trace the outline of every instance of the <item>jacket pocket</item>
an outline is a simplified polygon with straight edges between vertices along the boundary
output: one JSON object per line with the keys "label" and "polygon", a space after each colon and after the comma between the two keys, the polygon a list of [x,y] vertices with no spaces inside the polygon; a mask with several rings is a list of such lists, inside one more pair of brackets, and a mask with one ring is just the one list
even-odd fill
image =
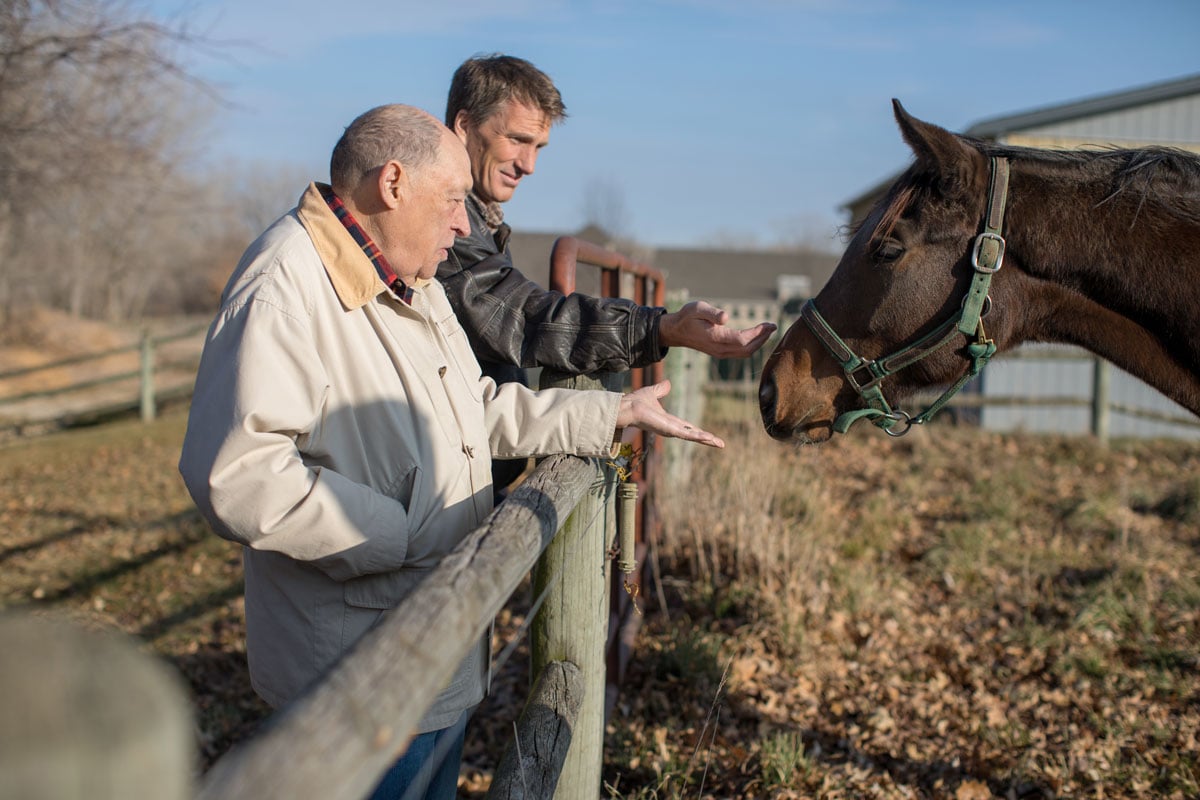
{"label": "jacket pocket", "polygon": [[344,583],[343,593],[346,604],[354,607],[387,610],[395,607],[411,594],[433,569],[431,568],[406,567],[396,571],[362,576],[348,580]]}
{"label": "jacket pocket", "polygon": [[381,621],[385,612],[396,607],[413,592],[432,570],[431,568],[406,568],[393,572],[362,576],[345,582],[343,586],[344,615],[342,627],[341,644],[343,651],[351,646]]}
{"label": "jacket pocket", "polygon": [[412,512],[415,505],[415,500],[419,489],[422,472],[421,468],[415,464],[405,468],[401,467],[395,476],[383,488],[383,493],[387,496],[400,502],[407,512]]}

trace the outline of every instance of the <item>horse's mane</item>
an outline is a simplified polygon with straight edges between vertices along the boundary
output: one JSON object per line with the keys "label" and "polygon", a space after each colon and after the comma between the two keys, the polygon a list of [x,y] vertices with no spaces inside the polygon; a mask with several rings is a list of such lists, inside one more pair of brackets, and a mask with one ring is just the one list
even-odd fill
{"label": "horse's mane", "polygon": [[962,138],[988,156],[1006,157],[1013,161],[1081,171],[1085,178],[1110,181],[1110,190],[1100,204],[1106,203],[1125,193],[1135,194],[1140,208],[1152,202],[1171,215],[1191,223],[1200,224],[1200,155],[1177,148],[1162,146],[1151,146],[1140,148],[1125,148],[1098,146],[1075,150],[1055,150],[1013,146]]}
{"label": "horse's mane", "polygon": [[[1138,209],[1151,203],[1173,216],[1193,224],[1200,224],[1200,155],[1176,148],[1161,146],[1126,148],[1099,146],[1076,150],[1055,150],[1002,144],[959,136],[960,139],[988,157],[1004,157],[1012,161],[1053,170],[1067,170],[1086,178],[1109,181],[1109,191],[1099,204],[1107,203],[1124,194],[1136,195]],[[899,177],[875,206],[885,209],[871,235],[872,242],[887,237],[907,209],[933,189],[928,178],[915,164]],[[871,214],[850,226],[850,234],[856,234]]]}

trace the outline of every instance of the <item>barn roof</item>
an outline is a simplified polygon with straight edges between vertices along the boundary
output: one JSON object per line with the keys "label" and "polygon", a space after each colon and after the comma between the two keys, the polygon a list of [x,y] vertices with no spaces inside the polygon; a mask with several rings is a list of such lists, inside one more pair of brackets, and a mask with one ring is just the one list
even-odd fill
{"label": "barn roof", "polygon": [[976,138],[993,138],[1009,132],[1099,115],[1200,93],[1200,73],[1173,80],[1035,109],[1023,112],[986,119],[971,126],[963,133]]}
{"label": "barn roof", "polygon": [[[1001,140],[1007,135],[1035,128],[1087,119],[1200,94],[1200,73],[1162,82],[982,120],[965,129],[964,134],[978,139]],[[883,193],[901,175],[898,170],[846,201],[841,206],[842,210],[853,215],[856,209],[864,211],[868,204]]]}

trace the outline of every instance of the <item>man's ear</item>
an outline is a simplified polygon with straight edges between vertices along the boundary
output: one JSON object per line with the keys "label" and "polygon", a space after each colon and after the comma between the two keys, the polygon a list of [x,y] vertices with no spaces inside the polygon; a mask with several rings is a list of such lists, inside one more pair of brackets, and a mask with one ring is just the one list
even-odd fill
{"label": "man's ear", "polygon": [[459,110],[454,117],[453,130],[461,142],[465,145],[467,141],[468,130],[473,127],[467,111],[463,110]]}
{"label": "man's ear", "polygon": [[390,160],[380,168],[377,180],[377,188],[382,203],[389,208],[396,208],[404,203],[408,187],[408,174],[402,164],[394,160]]}

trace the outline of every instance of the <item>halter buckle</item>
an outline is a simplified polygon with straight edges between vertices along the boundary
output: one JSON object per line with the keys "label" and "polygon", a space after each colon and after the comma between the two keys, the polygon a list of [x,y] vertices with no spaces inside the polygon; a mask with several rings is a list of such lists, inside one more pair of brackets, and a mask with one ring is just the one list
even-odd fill
{"label": "halter buckle", "polygon": [[[844,369],[848,381],[851,385],[860,395],[865,391],[875,386],[881,382],[885,376],[877,373],[875,369],[876,361],[871,359],[863,359],[856,367]],[[856,377],[856,373],[861,370],[865,370],[869,380],[861,383]]]}
{"label": "halter buckle", "polygon": [[[994,274],[1001,269],[1005,252],[1006,241],[1000,234],[986,231],[976,236],[971,258],[972,265],[976,272]],[[981,250],[984,242],[989,240],[996,242],[997,248],[993,266],[988,266],[980,263]]]}

